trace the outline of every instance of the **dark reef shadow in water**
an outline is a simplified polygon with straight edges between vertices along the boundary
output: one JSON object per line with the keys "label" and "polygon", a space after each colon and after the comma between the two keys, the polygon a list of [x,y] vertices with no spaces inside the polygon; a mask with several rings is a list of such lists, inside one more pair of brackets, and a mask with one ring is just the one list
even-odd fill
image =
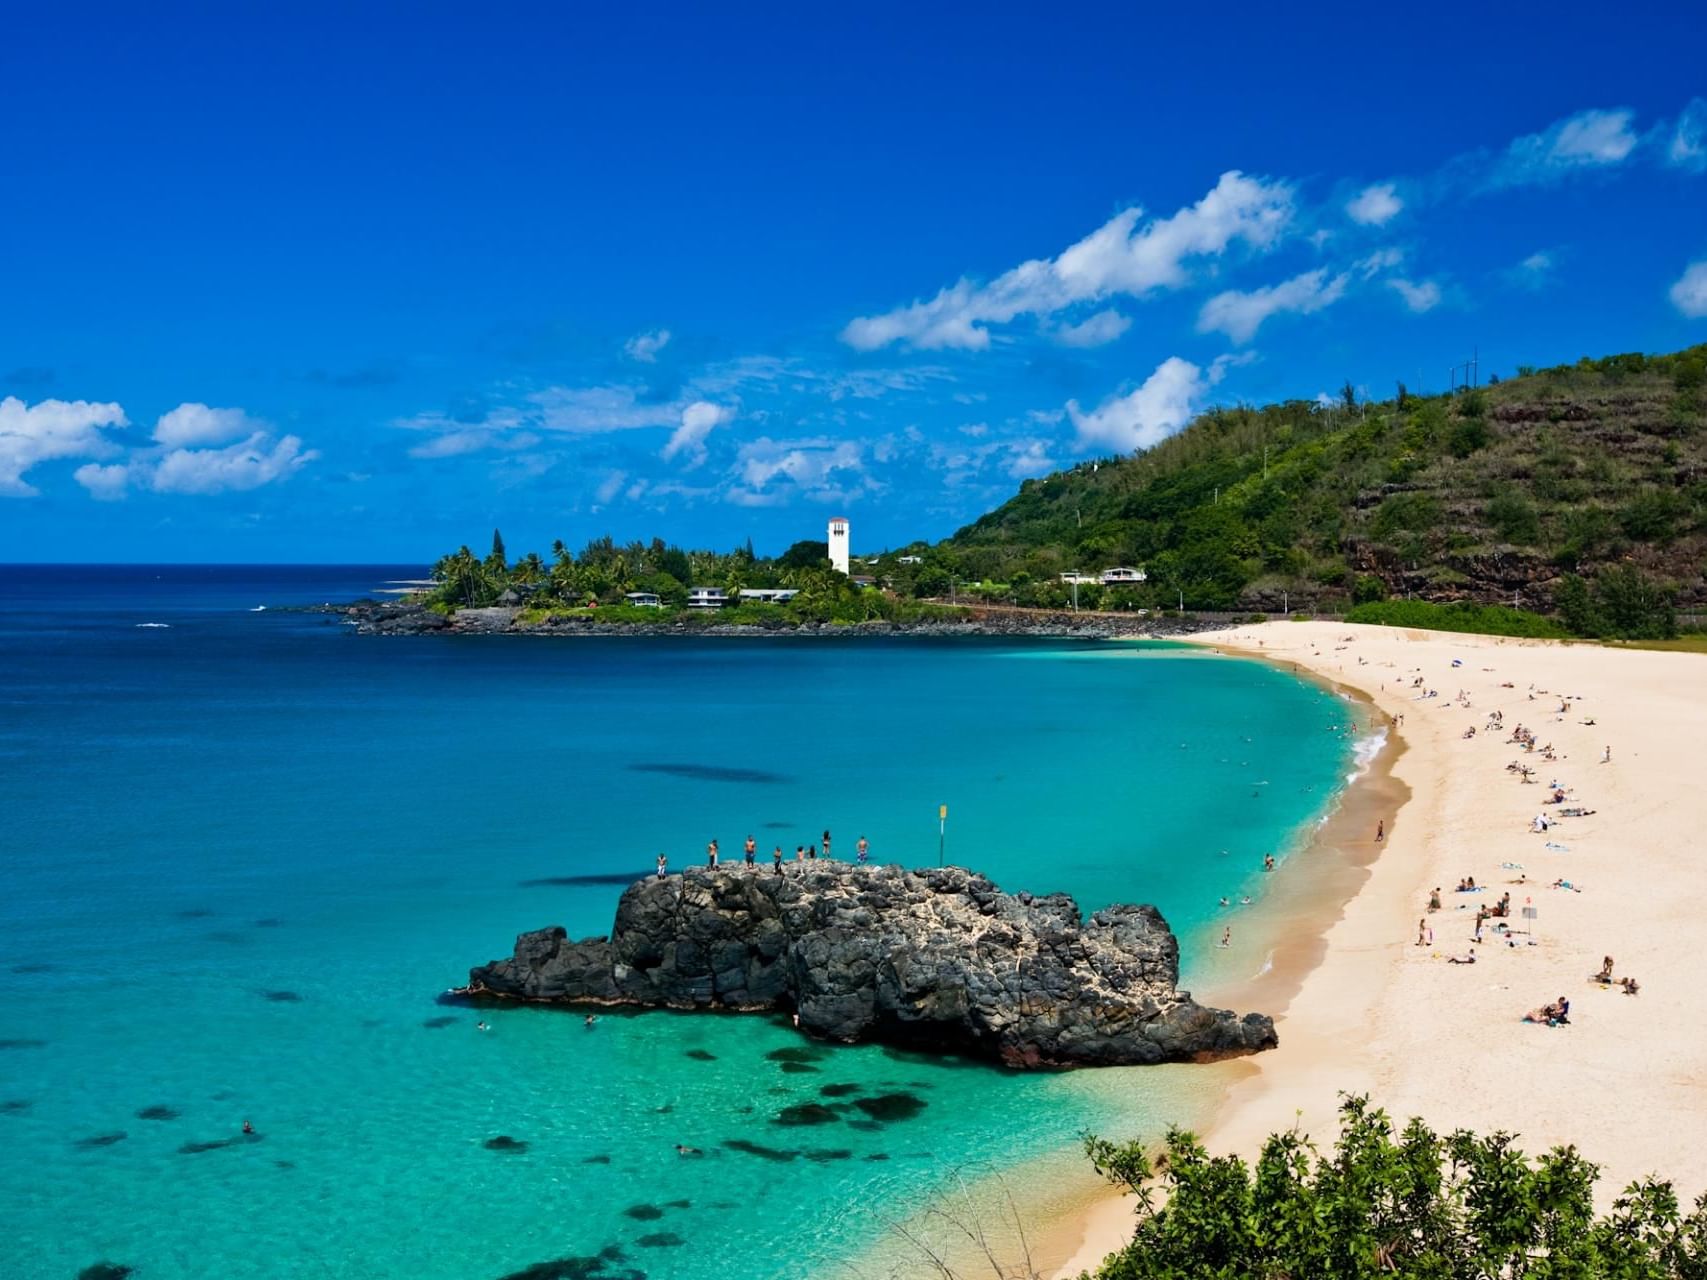
{"label": "dark reef shadow in water", "polygon": [[277,1003],[298,1003],[302,1002],[303,997],[294,991],[284,990],[263,990],[261,994],[266,1001]]}
{"label": "dark reef shadow in water", "polygon": [[0,1100],[0,1115],[22,1115],[33,1107],[33,1100],[18,1099]]}
{"label": "dark reef shadow in water", "polygon": [[455,1016],[443,1015],[424,1020],[421,1025],[427,1029],[437,1029],[451,1026],[463,1020]]}
{"label": "dark reef shadow in water", "polygon": [[686,1243],[684,1238],[674,1232],[655,1232],[638,1237],[635,1242],[638,1247],[648,1248],[679,1247]]}
{"label": "dark reef shadow in water", "polygon": [[152,1121],[169,1121],[179,1118],[180,1112],[171,1106],[163,1105],[153,1105],[140,1109],[135,1113],[137,1118]]}
{"label": "dark reef shadow in water", "polygon": [[58,971],[58,966],[50,962],[27,962],[13,966],[11,972],[22,975],[44,974]]}
{"label": "dark reef shadow in water", "polygon": [[235,1146],[249,1144],[263,1140],[261,1134],[240,1134],[225,1139],[215,1140],[185,1142],[178,1150],[179,1154],[198,1154]]}
{"label": "dark reef shadow in water", "polygon": [[13,1038],[9,1039],[0,1039],[0,1050],[19,1050],[46,1047],[47,1041],[41,1039],[27,1038]]}
{"label": "dark reef shadow in water", "polygon": [[123,1280],[134,1273],[131,1266],[105,1261],[101,1261],[84,1268],[77,1273],[77,1280]]}
{"label": "dark reef shadow in water", "polygon": [[659,762],[640,762],[628,765],[630,771],[660,774],[703,781],[776,785],[793,781],[787,776],[762,770],[691,763]]}
{"label": "dark reef shadow in water", "polygon": [[483,1145],[487,1150],[504,1153],[521,1153],[526,1151],[529,1145],[526,1141],[516,1139],[507,1135],[499,1135],[486,1141]]}
{"label": "dark reef shadow in water", "polygon": [[633,873],[604,873],[538,878],[520,881],[517,887],[526,888],[549,887],[624,886],[646,878],[649,873],[644,870]]}
{"label": "dark reef shadow in water", "polygon": [[646,1280],[645,1271],[627,1267],[613,1269],[610,1264],[622,1261],[625,1256],[620,1246],[612,1244],[594,1256],[574,1256],[537,1263],[517,1271],[505,1274],[500,1280]]}
{"label": "dark reef shadow in water", "polygon": [[215,914],[211,909],[202,907],[181,910],[176,913],[177,918],[189,920],[194,919],[208,918]]}
{"label": "dark reef shadow in water", "polygon": [[660,1206],[648,1203],[643,1203],[630,1206],[622,1211],[623,1215],[637,1221],[652,1221],[660,1219],[664,1216],[664,1210]]}
{"label": "dark reef shadow in water", "polygon": [[127,1135],[123,1130],[114,1132],[96,1135],[77,1140],[74,1145],[79,1149],[96,1149],[112,1146],[126,1139]]}

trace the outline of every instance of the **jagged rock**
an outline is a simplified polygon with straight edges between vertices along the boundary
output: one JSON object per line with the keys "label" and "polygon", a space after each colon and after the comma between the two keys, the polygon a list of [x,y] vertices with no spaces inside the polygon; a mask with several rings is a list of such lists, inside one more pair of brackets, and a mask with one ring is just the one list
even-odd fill
{"label": "jagged rock", "polygon": [[787,865],[783,873],[738,865],[637,881],[621,897],[612,936],[571,942],[560,926],[520,934],[512,957],[472,969],[468,994],[562,1004],[622,1004],[675,1008],[794,1009],[805,1034],[841,1041],[875,1040],[908,1047],[968,1053],[1019,1067],[1134,1064],[1214,1059],[1260,1051],[1278,1043],[1271,1018],[1203,1007],[1178,988],[1178,942],[1154,906],[1113,905],[1084,920],[1068,895],[1005,894],[984,877],[954,867],[914,871],[822,861]]}

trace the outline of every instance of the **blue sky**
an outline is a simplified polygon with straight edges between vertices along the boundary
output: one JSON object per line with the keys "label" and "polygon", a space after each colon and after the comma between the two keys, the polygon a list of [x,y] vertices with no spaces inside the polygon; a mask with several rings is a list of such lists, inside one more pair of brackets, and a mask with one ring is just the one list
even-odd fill
{"label": "blue sky", "polygon": [[299,5],[10,12],[0,136],[0,560],[422,561],[501,525],[512,549],[609,534],[775,551],[846,513],[859,551],[945,535],[1048,469],[1154,443],[1206,405],[1409,386],[1432,391],[1478,346],[1484,373],[1623,350],[1668,350],[1707,339],[1707,19],[1682,7],[1558,8],[1519,20],[1439,9],[1419,19],[1358,6],[1303,19],[1293,12],[895,5],[816,15],[791,6]]}

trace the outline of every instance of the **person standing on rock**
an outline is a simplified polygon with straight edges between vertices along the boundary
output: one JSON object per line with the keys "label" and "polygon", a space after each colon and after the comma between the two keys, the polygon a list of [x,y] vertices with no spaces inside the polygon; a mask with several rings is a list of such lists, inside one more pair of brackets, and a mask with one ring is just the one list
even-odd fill
{"label": "person standing on rock", "polygon": [[822,855],[827,861],[831,856],[831,833],[827,828],[822,835]]}
{"label": "person standing on rock", "polygon": [[667,874],[667,858],[664,853],[660,853],[657,857],[656,864],[656,878],[662,880],[666,878]]}
{"label": "person standing on rock", "polygon": [[858,862],[863,865],[868,862],[868,857],[869,847],[867,839],[861,834],[856,845]]}
{"label": "person standing on rock", "polygon": [[750,833],[745,841],[744,850],[744,860],[747,866],[753,866],[756,859],[756,842],[754,837]]}
{"label": "person standing on rock", "polygon": [[779,844],[773,848],[773,866],[775,874],[779,876],[783,874],[783,852]]}
{"label": "person standing on rock", "polygon": [[713,839],[708,844],[708,866],[714,870],[718,865],[719,849],[717,840]]}

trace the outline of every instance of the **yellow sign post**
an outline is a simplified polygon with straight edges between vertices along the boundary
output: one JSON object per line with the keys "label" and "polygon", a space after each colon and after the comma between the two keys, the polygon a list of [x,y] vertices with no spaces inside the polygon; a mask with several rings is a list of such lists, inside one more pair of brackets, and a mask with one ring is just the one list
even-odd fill
{"label": "yellow sign post", "polygon": [[940,804],[939,809],[939,867],[944,866],[946,820],[948,809],[947,804]]}

